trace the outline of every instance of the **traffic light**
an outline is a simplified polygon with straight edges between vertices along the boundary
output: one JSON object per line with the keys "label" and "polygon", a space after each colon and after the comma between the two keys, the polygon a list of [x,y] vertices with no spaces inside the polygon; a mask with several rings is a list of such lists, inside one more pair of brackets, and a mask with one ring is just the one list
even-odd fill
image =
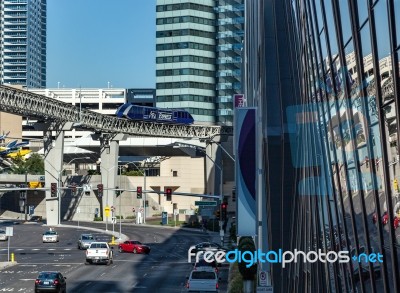
{"label": "traffic light", "polygon": [[217,210],[215,213],[216,219],[219,220],[220,220],[220,210]]}
{"label": "traffic light", "polygon": [[120,196],[121,192],[122,193],[119,189],[118,191],[119,187],[120,186],[117,186],[115,187],[116,191],[115,190],[116,197]]}
{"label": "traffic light", "polygon": [[141,186],[137,186],[137,199],[142,199],[142,187]]}
{"label": "traffic light", "polygon": [[227,218],[227,204],[225,202],[221,204],[221,211],[222,213],[221,217],[224,222]]}
{"label": "traffic light", "polygon": [[148,207],[149,205],[149,201],[147,200],[145,200],[145,207]]}
{"label": "traffic light", "polygon": [[233,189],[232,192],[232,202],[235,202],[236,200],[236,189]]}
{"label": "traffic light", "polygon": [[104,188],[103,190],[103,184],[99,184],[97,185],[98,193],[98,197],[102,197],[103,196],[103,192]]}
{"label": "traffic light", "polygon": [[172,201],[172,190],[171,188],[167,188],[166,191],[166,200],[168,201]]}
{"label": "traffic light", "polygon": [[57,183],[51,183],[51,197],[57,197]]}

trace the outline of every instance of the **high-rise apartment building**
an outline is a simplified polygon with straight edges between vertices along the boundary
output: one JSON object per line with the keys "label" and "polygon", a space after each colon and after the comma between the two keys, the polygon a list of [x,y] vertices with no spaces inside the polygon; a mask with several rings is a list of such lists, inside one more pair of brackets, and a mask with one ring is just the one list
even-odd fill
{"label": "high-rise apartment building", "polygon": [[22,85],[31,88],[44,88],[46,85],[46,0],[1,0],[1,39],[0,56],[1,62],[0,66],[1,80],[1,84]]}
{"label": "high-rise apartment building", "polygon": [[217,69],[216,73],[217,83],[216,87],[217,91],[216,106],[216,122],[220,125],[233,125],[233,103],[232,98],[234,94],[238,94],[242,92],[241,81],[242,51],[243,45],[242,43],[244,31],[244,0],[216,0],[217,26]]}
{"label": "high-rise apartment building", "polygon": [[157,106],[164,108],[184,108],[190,112],[198,123],[232,125],[232,95],[241,91],[240,81],[241,53],[244,22],[243,13],[244,9],[243,0],[208,0],[195,2],[186,0],[157,0],[156,83]]}

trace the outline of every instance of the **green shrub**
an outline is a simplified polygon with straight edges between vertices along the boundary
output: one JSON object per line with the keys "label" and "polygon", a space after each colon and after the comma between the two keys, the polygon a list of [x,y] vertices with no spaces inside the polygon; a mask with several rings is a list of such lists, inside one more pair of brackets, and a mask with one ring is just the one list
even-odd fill
{"label": "green shrub", "polygon": [[126,219],[135,219],[135,216],[127,216]]}
{"label": "green shrub", "polygon": [[121,215],[116,215],[116,219],[123,219],[125,218]]}
{"label": "green shrub", "polygon": [[[243,278],[243,280],[254,280],[255,277],[257,273],[257,263],[254,263],[251,267],[247,268],[246,265],[248,265],[244,262],[240,262],[239,265],[239,271]],[[238,250],[240,250],[242,253],[246,251],[250,251],[252,253],[256,250],[254,241],[253,241],[252,237],[241,237],[239,241]]]}
{"label": "green shrub", "polygon": [[94,217],[94,221],[103,221],[103,218],[101,217]]}

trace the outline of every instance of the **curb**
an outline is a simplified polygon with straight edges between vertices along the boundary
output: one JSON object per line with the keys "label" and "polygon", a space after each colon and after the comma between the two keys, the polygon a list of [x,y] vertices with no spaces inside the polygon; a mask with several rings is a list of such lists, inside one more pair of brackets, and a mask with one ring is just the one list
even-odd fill
{"label": "curb", "polygon": [[129,237],[124,234],[121,233],[121,238],[119,238],[119,232],[106,231],[106,230],[95,228],[82,226],[66,225],[61,224],[54,227],[62,227],[69,228],[73,227],[75,228],[89,230],[97,232],[99,232],[114,236],[115,237],[115,241],[113,245],[116,245],[129,239]]}
{"label": "curb", "polygon": [[12,261],[8,262],[0,262],[0,271],[6,268],[14,266],[18,264],[18,263],[14,261],[15,262],[11,262]]}

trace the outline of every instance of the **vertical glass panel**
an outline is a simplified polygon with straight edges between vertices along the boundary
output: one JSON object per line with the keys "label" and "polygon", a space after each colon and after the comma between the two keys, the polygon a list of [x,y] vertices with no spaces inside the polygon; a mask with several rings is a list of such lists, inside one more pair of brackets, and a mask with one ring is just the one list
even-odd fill
{"label": "vertical glass panel", "polygon": [[368,0],[358,0],[357,2],[358,6],[359,22],[359,26],[361,26],[363,22],[367,19],[368,15],[367,5],[367,1],[370,1]]}
{"label": "vertical glass panel", "polygon": [[[320,0],[313,0],[312,2],[316,3],[315,4],[315,8],[317,16],[318,26],[318,33],[322,30],[323,26],[322,15],[320,3]],[[313,5],[313,3],[310,4]]]}
{"label": "vertical glass panel", "polygon": [[[397,119],[395,109],[395,103],[393,102],[383,108],[385,113],[384,120],[385,129],[387,141],[385,142],[385,146],[387,150],[388,156],[388,162],[385,162],[390,166],[388,176],[389,174],[390,183],[392,191],[394,191],[394,179],[399,180],[399,167],[397,147],[398,140],[397,135]],[[382,183],[383,179],[382,156],[376,159],[377,175],[377,179],[378,179],[382,187],[382,191],[384,187]],[[384,231],[384,237],[385,245],[389,245],[389,231],[387,223],[385,221],[385,216],[383,216],[380,222]],[[380,201],[381,213],[388,212],[386,198],[385,193],[382,192],[379,197]]]}
{"label": "vertical glass panel", "polygon": [[396,292],[394,291],[393,280],[393,269],[391,257],[391,253],[390,249],[386,248],[385,250],[386,258],[384,259],[389,259],[389,260],[385,262],[387,267],[387,272],[389,284],[390,292]]}
{"label": "vertical glass panel", "polygon": [[[397,40],[397,44],[395,44],[395,46],[396,48],[400,41],[400,0],[394,0],[394,5],[395,23],[396,35]],[[379,0],[381,1],[379,2],[385,2],[386,5],[386,1]],[[388,21],[388,18],[385,20]]]}
{"label": "vertical glass panel", "polygon": [[[322,57],[324,61],[323,60],[324,64],[328,55],[327,51],[327,47],[325,35],[325,29],[320,35],[321,51]],[[324,66],[324,70],[326,71],[326,66]]]}
{"label": "vertical glass panel", "polygon": [[369,56],[372,64],[371,51],[371,40],[370,35],[369,22],[367,22],[362,28],[360,34],[361,38],[361,42],[362,46],[363,57]]}
{"label": "vertical glass panel", "polygon": [[386,1],[381,0],[374,6],[373,12],[375,17],[376,35],[377,40],[378,58],[380,60],[390,55],[390,49],[389,34],[388,21],[387,6]]}
{"label": "vertical glass panel", "polygon": [[344,43],[346,43],[349,39],[351,36],[351,22],[350,17],[348,4],[347,1],[349,0],[339,0],[340,11],[341,19],[342,30]]}
{"label": "vertical glass panel", "polygon": [[338,54],[338,48],[336,36],[336,32],[334,18],[333,12],[332,5],[331,1],[324,1],[325,5],[326,14],[327,22],[327,27],[325,31],[329,32],[328,33],[331,50],[332,57]]}

